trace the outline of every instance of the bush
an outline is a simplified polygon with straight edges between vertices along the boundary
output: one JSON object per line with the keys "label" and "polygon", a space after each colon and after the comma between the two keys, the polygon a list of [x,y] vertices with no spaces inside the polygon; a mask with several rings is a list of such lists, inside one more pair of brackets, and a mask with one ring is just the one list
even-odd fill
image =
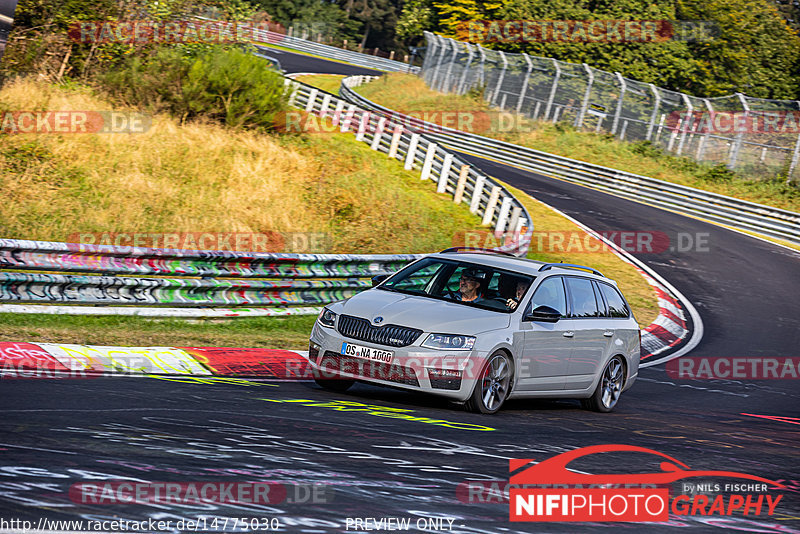
{"label": "bush", "polygon": [[237,49],[228,50],[216,49],[209,53],[198,56],[189,69],[186,83],[183,88],[183,95],[190,115],[211,117],[233,127],[254,126],[270,130],[275,115],[286,108],[283,92],[283,79],[279,74],[269,68],[267,62],[253,55]]}
{"label": "bush", "polygon": [[286,108],[282,76],[270,69],[268,63],[239,49],[212,48],[192,55],[191,51],[180,47],[170,48],[157,49],[150,57],[132,57],[121,66],[102,75],[98,79],[111,96],[129,105],[147,109],[150,113],[167,112],[183,121],[194,118],[206,118],[234,127],[253,127],[267,130],[272,129],[274,116]]}

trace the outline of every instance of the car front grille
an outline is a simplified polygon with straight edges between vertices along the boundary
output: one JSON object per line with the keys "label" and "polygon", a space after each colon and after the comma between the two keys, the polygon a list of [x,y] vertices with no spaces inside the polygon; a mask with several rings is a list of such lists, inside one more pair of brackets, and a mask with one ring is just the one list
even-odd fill
{"label": "car front grille", "polygon": [[355,339],[376,344],[394,347],[404,347],[413,344],[423,332],[421,330],[395,325],[384,325],[379,327],[371,325],[369,321],[365,319],[347,315],[341,315],[338,320],[337,329],[343,335]]}
{"label": "car front grille", "polygon": [[362,377],[383,380],[406,385],[419,386],[416,373],[412,368],[343,355],[332,351],[325,351],[319,364],[323,369],[342,372]]}

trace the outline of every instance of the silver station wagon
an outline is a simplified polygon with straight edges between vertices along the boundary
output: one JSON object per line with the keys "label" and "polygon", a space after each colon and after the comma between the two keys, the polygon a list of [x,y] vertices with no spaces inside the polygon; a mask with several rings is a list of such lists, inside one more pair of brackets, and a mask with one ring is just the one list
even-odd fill
{"label": "silver station wagon", "polygon": [[585,408],[603,412],[612,411],[622,392],[632,386],[638,373],[640,354],[640,331],[628,304],[614,282],[592,268],[575,265],[544,263],[489,251],[455,248],[422,258],[390,276],[375,276],[372,288],[322,309],[310,336],[309,359],[319,386],[342,392],[358,381],[436,394],[467,405],[469,409],[482,413],[496,413],[508,398],[580,398]]}

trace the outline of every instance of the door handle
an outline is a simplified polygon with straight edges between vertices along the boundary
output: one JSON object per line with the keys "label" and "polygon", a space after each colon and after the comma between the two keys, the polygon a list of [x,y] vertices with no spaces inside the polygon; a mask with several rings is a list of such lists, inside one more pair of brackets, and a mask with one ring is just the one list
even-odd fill
{"label": "door handle", "polygon": [[574,332],[572,331],[567,331],[563,333],[563,337],[566,337],[571,338],[574,336]]}
{"label": "door handle", "polygon": [[603,335],[606,337],[612,337],[614,334],[614,332],[612,331],[605,331]]}

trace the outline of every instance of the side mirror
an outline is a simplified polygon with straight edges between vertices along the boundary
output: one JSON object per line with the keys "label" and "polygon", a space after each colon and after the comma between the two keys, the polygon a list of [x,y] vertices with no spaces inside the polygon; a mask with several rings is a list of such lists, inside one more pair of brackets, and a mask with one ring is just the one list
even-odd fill
{"label": "side mirror", "polygon": [[550,322],[555,323],[562,317],[560,312],[548,306],[539,306],[524,316],[522,320],[529,321]]}
{"label": "side mirror", "polygon": [[382,275],[377,275],[371,278],[372,287],[375,287],[387,279],[390,275],[388,274],[380,274]]}

